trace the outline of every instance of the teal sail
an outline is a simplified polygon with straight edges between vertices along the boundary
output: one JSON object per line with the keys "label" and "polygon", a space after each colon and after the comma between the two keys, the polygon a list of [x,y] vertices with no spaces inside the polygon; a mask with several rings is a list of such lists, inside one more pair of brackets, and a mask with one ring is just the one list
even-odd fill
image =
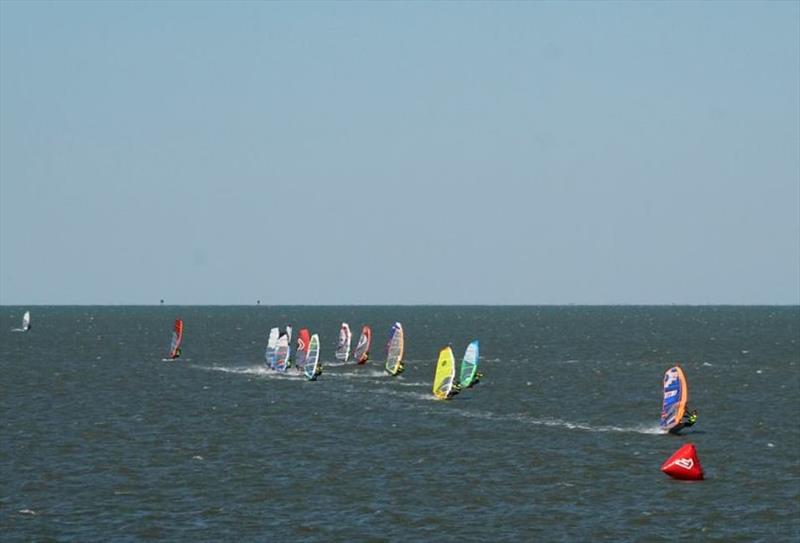
{"label": "teal sail", "polygon": [[461,363],[461,367],[459,379],[460,384],[464,389],[472,386],[478,382],[477,373],[479,358],[479,340],[474,340],[468,345]]}

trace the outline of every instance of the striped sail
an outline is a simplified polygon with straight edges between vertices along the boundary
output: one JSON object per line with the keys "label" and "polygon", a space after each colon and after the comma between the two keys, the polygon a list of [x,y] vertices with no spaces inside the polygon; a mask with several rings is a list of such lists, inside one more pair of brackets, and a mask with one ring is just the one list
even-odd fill
{"label": "striped sail", "polygon": [[310,341],[308,329],[303,328],[300,331],[297,338],[296,353],[296,366],[298,369],[302,369],[305,363]]}
{"label": "striped sail", "polygon": [[311,336],[309,343],[308,352],[305,360],[304,369],[303,367],[304,374],[308,380],[315,380],[321,372],[321,367],[319,361],[319,339],[317,333]]}
{"label": "striped sail", "polygon": [[401,371],[402,365],[404,346],[404,336],[402,324],[397,321],[392,327],[390,334],[389,341],[387,345],[387,358],[385,366],[386,371],[393,375],[397,375]]}
{"label": "striped sail", "polygon": [[665,372],[663,384],[663,396],[660,426],[668,431],[680,423],[685,411],[686,406],[688,399],[688,385],[684,374],[681,368],[676,365]]}
{"label": "striped sail", "polygon": [[455,358],[452,350],[450,346],[441,349],[437,363],[433,385],[433,393],[437,399],[448,399],[455,384]]}
{"label": "striped sail", "polygon": [[468,387],[472,385],[477,372],[479,357],[479,344],[478,340],[474,340],[468,345],[461,363],[461,367],[459,381],[462,387]]}
{"label": "striped sail", "polygon": [[349,357],[352,335],[349,326],[346,322],[343,322],[340,329],[339,338],[335,355],[336,359],[347,363]]}
{"label": "striped sail", "polygon": [[274,368],[276,371],[285,372],[288,366],[289,346],[289,342],[288,335],[284,334],[278,339],[275,351]]}

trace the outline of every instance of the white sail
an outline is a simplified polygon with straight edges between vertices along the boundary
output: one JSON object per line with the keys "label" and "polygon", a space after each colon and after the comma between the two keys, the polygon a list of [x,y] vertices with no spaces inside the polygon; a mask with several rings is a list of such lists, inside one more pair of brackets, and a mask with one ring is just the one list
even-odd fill
{"label": "white sail", "polygon": [[340,329],[339,339],[335,355],[336,359],[346,362],[349,358],[352,335],[348,323],[343,322]]}
{"label": "white sail", "polygon": [[319,361],[319,354],[320,350],[319,345],[319,338],[317,334],[313,334],[309,342],[309,347],[303,370],[305,375],[308,380],[315,380],[321,372],[321,369]]}
{"label": "white sail", "polygon": [[387,347],[387,360],[385,366],[386,371],[393,375],[397,375],[403,371],[403,364],[402,364],[404,348],[404,335],[401,323],[395,322],[390,333],[390,338]]}
{"label": "white sail", "polygon": [[289,343],[288,336],[285,334],[279,337],[275,351],[274,362],[273,369],[282,372],[286,371],[288,365],[289,347]]}
{"label": "white sail", "polygon": [[30,311],[26,311],[23,316],[22,323],[22,329],[23,331],[27,331],[31,328],[31,324]]}
{"label": "white sail", "polygon": [[275,354],[277,346],[279,335],[279,331],[277,327],[270,329],[268,341],[265,354],[266,365],[271,368],[274,368],[275,360]]}

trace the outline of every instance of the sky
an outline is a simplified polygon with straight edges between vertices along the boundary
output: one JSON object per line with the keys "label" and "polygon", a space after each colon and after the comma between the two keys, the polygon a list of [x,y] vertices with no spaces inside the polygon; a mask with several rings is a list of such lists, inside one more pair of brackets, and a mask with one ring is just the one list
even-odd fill
{"label": "sky", "polygon": [[800,304],[800,2],[20,2],[0,1],[0,304],[237,304],[669,304]]}

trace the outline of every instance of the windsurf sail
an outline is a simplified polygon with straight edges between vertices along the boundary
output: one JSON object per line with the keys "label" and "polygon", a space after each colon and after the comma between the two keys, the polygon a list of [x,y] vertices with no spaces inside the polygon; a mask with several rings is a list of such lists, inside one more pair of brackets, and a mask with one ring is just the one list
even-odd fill
{"label": "windsurf sail", "polygon": [[688,398],[688,385],[684,374],[681,368],[677,365],[665,371],[663,386],[663,399],[660,426],[666,430],[670,430],[680,424],[685,411]]}
{"label": "windsurf sail", "polygon": [[23,316],[22,323],[22,331],[26,332],[31,329],[31,324],[30,311],[26,311]]}
{"label": "windsurf sail", "polygon": [[450,346],[444,348],[440,351],[435,373],[433,385],[433,394],[439,399],[446,399],[450,397],[453,388],[455,384],[455,357]]}
{"label": "windsurf sail", "polygon": [[276,371],[285,372],[288,366],[289,346],[289,342],[288,335],[283,334],[278,339],[275,351],[274,360],[274,365],[273,367]]}
{"label": "windsurf sail", "polygon": [[356,360],[358,364],[365,364],[369,358],[369,351],[371,344],[371,328],[365,325],[362,329],[354,354],[354,360]]}
{"label": "windsurf sail", "polygon": [[295,364],[298,369],[303,369],[308,351],[310,338],[308,329],[303,328],[300,331],[297,338],[296,353],[295,358],[296,356]]}
{"label": "windsurf sail", "polygon": [[275,357],[279,335],[279,329],[276,327],[270,329],[265,355],[265,360],[267,367],[274,369],[275,361]]}
{"label": "windsurf sail", "polygon": [[291,350],[292,326],[286,326],[284,332],[280,333],[279,342],[281,337],[285,337],[287,345],[286,350],[286,368],[291,367],[292,363]]}
{"label": "windsurf sail", "polygon": [[319,339],[317,333],[311,336],[309,343],[308,352],[305,360],[304,369],[303,367],[304,374],[308,380],[315,380],[321,372],[321,366],[319,362]]}
{"label": "windsurf sail", "polygon": [[172,359],[178,359],[181,355],[181,348],[183,336],[183,332],[184,326],[182,319],[176,319],[174,323],[174,328],[171,343],[169,357]]}
{"label": "windsurf sail", "polygon": [[391,330],[389,340],[387,346],[387,358],[385,368],[391,375],[396,375],[403,371],[403,363],[402,365],[404,346],[404,335],[401,323],[395,322]]}
{"label": "windsurf sail", "polygon": [[459,382],[462,387],[469,387],[474,384],[478,366],[479,356],[479,340],[474,340],[468,345],[461,363]]}
{"label": "windsurf sail", "polygon": [[349,357],[352,335],[348,323],[343,322],[340,329],[339,338],[335,355],[335,358],[346,363]]}

